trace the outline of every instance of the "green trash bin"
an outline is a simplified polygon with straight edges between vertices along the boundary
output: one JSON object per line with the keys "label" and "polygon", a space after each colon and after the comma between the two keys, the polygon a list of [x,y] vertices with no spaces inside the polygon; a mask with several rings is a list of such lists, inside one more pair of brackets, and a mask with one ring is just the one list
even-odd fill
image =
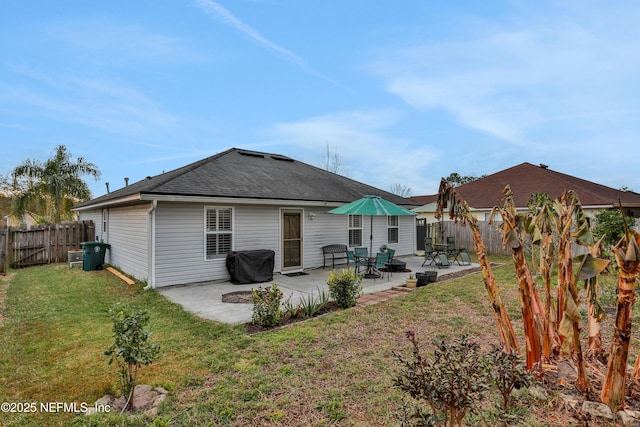
{"label": "green trash bin", "polygon": [[90,271],[101,270],[104,263],[106,250],[110,249],[110,245],[100,242],[83,242],[81,244],[83,251],[83,271]]}

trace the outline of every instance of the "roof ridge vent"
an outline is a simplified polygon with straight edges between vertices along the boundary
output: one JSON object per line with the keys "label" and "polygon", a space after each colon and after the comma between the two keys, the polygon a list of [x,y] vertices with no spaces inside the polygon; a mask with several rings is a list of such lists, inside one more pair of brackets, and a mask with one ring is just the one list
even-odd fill
{"label": "roof ridge vent", "polygon": [[245,151],[239,151],[237,152],[241,155],[247,156],[260,158],[264,158],[265,157],[264,154],[259,153],[255,152]]}
{"label": "roof ridge vent", "polygon": [[275,160],[278,160],[291,162],[295,161],[293,159],[288,157],[277,155],[271,155],[271,158]]}

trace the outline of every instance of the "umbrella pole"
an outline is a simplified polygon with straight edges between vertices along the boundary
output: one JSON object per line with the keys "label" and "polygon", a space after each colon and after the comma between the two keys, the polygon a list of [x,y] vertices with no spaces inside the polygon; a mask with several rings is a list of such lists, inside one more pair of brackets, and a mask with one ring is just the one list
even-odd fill
{"label": "umbrella pole", "polygon": [[372,249],[373,231],[373,215],[371,215],[370,218],[370,252],[369,250],[370,256],[373,255]]}

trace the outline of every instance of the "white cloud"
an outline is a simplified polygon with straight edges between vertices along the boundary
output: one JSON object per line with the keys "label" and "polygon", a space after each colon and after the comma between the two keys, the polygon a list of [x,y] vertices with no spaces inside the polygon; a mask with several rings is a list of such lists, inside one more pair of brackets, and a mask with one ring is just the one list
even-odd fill
{"label": "white cloud", "polygon": [[22,72],[22,76],[28,78],[29,85],[15,84],[0,84],[0,103],[12,106],[11,115],[16,116],[27,115],[31,117],[40,117],[62,122],[79,124],[110,133],[131,136],[141,136],[164,131],[173,127],[177,119],[171,114],[166,112],[147,96],[128,85],[109,80],[68,77],[49,73],[46,78],[37,79],[45,73],[34,70]]}
{"label": "white cloud", "polygon": [[205,60],[205,55],[192,48],[193,41],[168,36],[137,25],[117,24],[98,19],[85,19],[81,21],[74,20],[58,21],[47,26],[47,34],[50,39],[55,42],[59,49],[69,47],[73,50],[75,59],[97,63],[102,65],[129,66],[136,64],[152,62],[161,63],[172,63],[197,62]]}
{"label": "white cloud", "polygon": [[[583,16],[577,11],[556,8],[541,15],[535,10],[527,11],[527,18],[499,24],[495,21],[478,26],[470,31],[476,34],[464,40],[425,42],[416,46],[387,48],[368,69],[383,78],[387,89],[413,108],[425,112],[445,110],[457,123],[515,146],[535,147],[539,143],[550,143],[558,136],[565,137],[569,128],[578,139],[594,132],[607,133],[612,120],[623,120],[625,115],[637,113],[640,105],[636,100],[629,103],[629,94],[639,95],[636,74],[639,60],[635,52],[640,33],[634,23],[622,18],[633,11],[622,8],[614,13],[608,6],[596,5],[593,9],[606,8],[601,18],[596,9]],[[552,127],[565,126],[554,136]]]}
{"label": "white cloud", "polygon": [[340,87],[345,88],[342,84],[337,81],[326,76],[309,66],[305,60],[293,52],[271,41],[262,35],[256,30],[236,17],[228,10],[219,4],[211,0],[195,0],[198,7],[206,14],[218,20],[224,24],[238,31],[268,50],[272,51],[282,56],[289,62],[310,74]]}
{"label": "white cloud", "polygon": [[414,188],[413,194],[420,194],[428,188],[438,187],[433,177],[425,178],[428,165],[441,155],[441,150],[402,137],[394,136],[393,126],[398,124],[401,118],[400,113],[389,110],[380,111],[354,111],[314,117],[296,122],[278,123],[266,132],[270,138],[267,143],[270,147],[277,144],[305,150],[304,162],[320,165],[325,156],[327,145],[343,159],[346,169],[345,174],[354,179],[388,191],[391,185],[398,183]]}

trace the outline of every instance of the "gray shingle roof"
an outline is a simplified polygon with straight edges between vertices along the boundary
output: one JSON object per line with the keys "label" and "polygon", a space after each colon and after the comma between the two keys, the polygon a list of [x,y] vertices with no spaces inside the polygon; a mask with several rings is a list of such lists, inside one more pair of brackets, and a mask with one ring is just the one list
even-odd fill
{"label": "gray shingle roof", "polygon": [[293,159],[282,155],[233,148],[177,169],[156,176],[150,177],[78,205],[75,208],[84,208],[138,194],[153,195],[263,199],[340,202],[347,203],[369,194],[378,195],[396,204],[408,206],[417,206],[416,202]]}

